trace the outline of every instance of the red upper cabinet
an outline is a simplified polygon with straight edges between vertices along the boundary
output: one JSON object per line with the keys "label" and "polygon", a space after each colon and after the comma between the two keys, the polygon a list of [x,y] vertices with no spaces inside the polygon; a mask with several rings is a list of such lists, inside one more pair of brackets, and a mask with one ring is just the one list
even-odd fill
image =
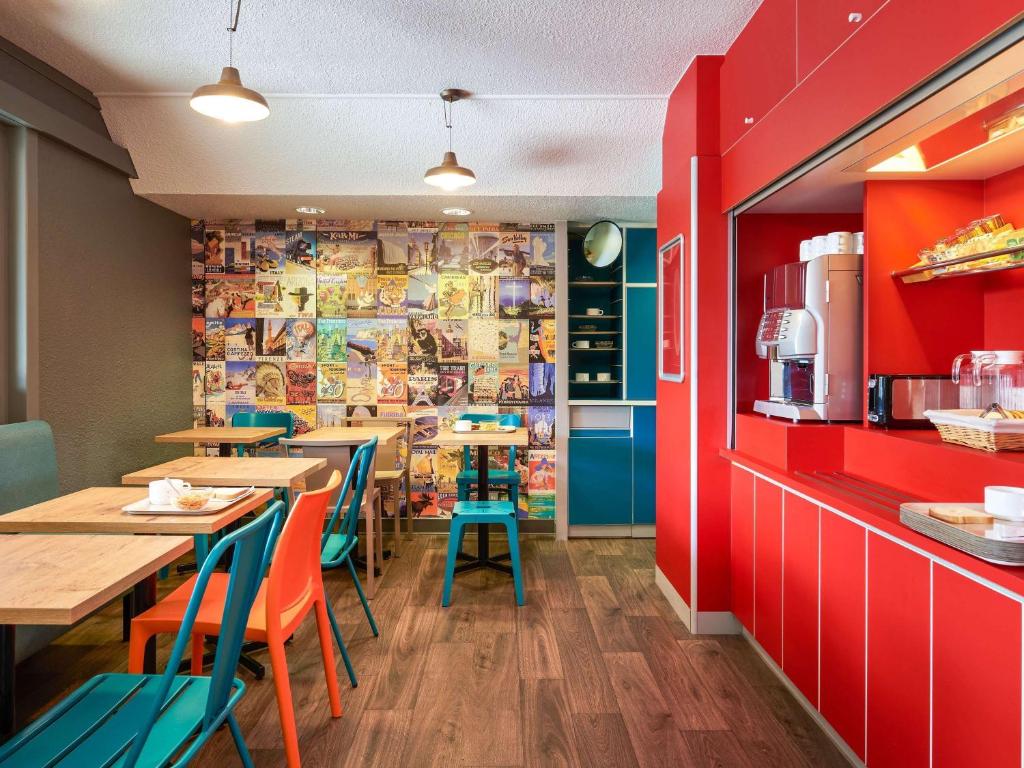
{"label": "red upper cabinet", "polygon": [[797,0],[797,31],[796,68],[798,80],[802,80],[869,20],[870,16],[884,4],[885,0]]}
{"label": "red upper cabinet", "polygon": [[720,75],[720,125],[721,149],[724,153],[791,90],[796,85],[796,0],[765,0],[731,46],[723,62]]}

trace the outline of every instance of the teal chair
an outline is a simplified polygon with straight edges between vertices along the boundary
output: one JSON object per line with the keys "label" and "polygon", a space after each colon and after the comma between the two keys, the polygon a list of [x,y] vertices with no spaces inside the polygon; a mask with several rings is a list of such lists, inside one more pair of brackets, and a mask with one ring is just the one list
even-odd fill
{"label": "teal chair", "polygon": [[[488,486],[502,486],[506,488],[512,505],[518,510],[520,475],[515,469],[516,457],[516,447],[512,446],[509,451],[508,469],[488,471]],[[464,469],[457,474],[457,497],[459,501],[469,501],[472,488],[478,484],[478,471],[471,468],[471,450],[469,446],[464,446]],[[495,422],[503,426],[520,427],[521,422],[519,414],[478,414],[469,413],[460,415],[460,419],[470,421],[474,423]]]}
{"label": "teal chair", "polygon": [[[358,545],[358,522],[369,470],[373,463],[378,440],[376,436],[366,443],[358,447],[349,465],[344,483],[340,487],[338,500],[325,528],[321,542],[321,568],[331,569],[346,565],[353,580],[366,616],[374,636],[379,636],[379,631],[359,579],[352,557]],[[328,602],[328,614],[339,645],[344,649],[335,617]],[[354,679],[347,656],[342,654],[350,673],[350,678]],[[343,516],[342,511],[348,494],[349,501]]]}
{"label": "teal chair", "polygon": [[[239,412],[232,415],[231,427],[280,427],[285,429],[285,434],[262,441],[253,447],[261,449],[270,448],[277,446],[280,438],[293,438],[295,428],[295,415],[289,411],[282,412]],[[238,443],[236,447],[237,454],[240,458],[245,455],[247,446]]]}
{"label": "teal chair", "polygon": [[[55,498],[60,493],[54,436],[49,425],[43,421],[24,422],[0,425],[0,515]],[[51,626],[20,625],[15,634],[15,661],[20,662],[40,650],[62,634],[66,628]]]}
{"label": "teal chair", "polygon": [[475,524],[502,525],[506,528],[517,605],[521,606],[525,604],[521,568],[518,534],[518,519],[516,507],[509,501],[458,501],[455,506],[452,515],[449,538],[442,601],[442,607],[449,607],[457,559],[462,547],[466,526]]}
{"label": "teal chair", "polygon": [[[265,553],[281,524],[283,505],[276,502],[266,514],[221,539],[201,568],[166,669],[162,675],[102,674],[90,680],[0,748],[0,768],[42,768],[46,766],[117,766],[123,768],[187,765],[215,732],[227,723],[243,766],[254,766],[233,711],[246,687],[234,675],[244,638],[245,623],[263,579]],[[219,559],[233,549],[223,620],[224,632],[220,635],[211,677],[195,677],[175,674],[185,650],[191,644],[191,632],[204,592]]]}

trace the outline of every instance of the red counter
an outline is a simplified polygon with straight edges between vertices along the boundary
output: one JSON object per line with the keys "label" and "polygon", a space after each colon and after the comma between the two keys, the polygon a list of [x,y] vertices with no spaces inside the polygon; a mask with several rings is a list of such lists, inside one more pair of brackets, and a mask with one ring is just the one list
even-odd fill
{"label": "red counter", "polygon": [[990,454],[940,443],[935,433],[924,431],[889,432],[856,426],[793,425],[744,414],[737,425],[738,445],[746,449],[721,453],[732,465],[731,588],[734,613],[764,652],[858,756],[870,766],[925,765],[946,766],[1021,766],[1022,620],[1024,613],[1024,569],[989,564],[923,536],[901,525],[897,514],[814,478],[807,445],[832,440],[836,429],[843,439],[837,467],[835,444],[821,454],[827,471],[839,469],[927,500],[980,500],[983,486],[995,482],[1024,484],[1024,455]]}

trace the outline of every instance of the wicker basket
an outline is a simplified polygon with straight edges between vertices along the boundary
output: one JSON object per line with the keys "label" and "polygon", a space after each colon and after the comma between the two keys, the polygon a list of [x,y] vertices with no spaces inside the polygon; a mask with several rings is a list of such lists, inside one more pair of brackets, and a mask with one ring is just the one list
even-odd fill
{"label": "wicker basket", "polygon": [[1007,419],[991,420],[981,419],[979,410],[957,410],[935,411],[928,410],[924,414],[936,427],[943,441],[986,451],[1024,451],[1024,420]]}

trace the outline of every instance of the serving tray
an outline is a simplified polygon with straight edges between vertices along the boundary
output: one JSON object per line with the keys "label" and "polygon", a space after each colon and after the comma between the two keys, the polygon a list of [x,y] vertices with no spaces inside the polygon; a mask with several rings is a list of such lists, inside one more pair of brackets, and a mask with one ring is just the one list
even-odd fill
{"label": "serving tray", "polygon": [[1013,566],[1024,566],[1024,540],[1012,540],[993,538],[997,525],[1005,525],[1004,521],[997,520],[993,523],[977,524],[955,524],[942,521],[929,515],[929,508],[964,507],[983,512],[985,505],[978,503],[905,503],[900,505],[900,520],[906,526],[926,536],[971,555],[995,564]]}
{"label": "serving tray", "polygon": [[204,506],[196,510],[183,510],[173,504],[161,505],[152,504],[147,497],[123,507],[122,511],[129,514],[144,515],[170,515],[181,516],[214,514],[221,511],[254,493],[255,487],[247,488],[218,488],[217,491],[222,492],[232,490],[237,490],[238,494],[228,499],[209,499]]}

